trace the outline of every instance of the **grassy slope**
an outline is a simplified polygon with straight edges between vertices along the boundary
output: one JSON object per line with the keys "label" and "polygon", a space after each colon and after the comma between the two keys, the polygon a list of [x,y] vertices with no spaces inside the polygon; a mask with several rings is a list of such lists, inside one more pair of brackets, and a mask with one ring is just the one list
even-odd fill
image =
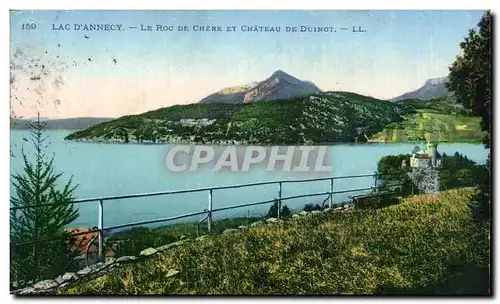
{"label": "grassy slope", "polygon": [[[465,188],[441,193],[435,196],[417,196],[405,199],[403,203],[381,209],[340,213],[326,213],[281,223],[271,227],[257,227],[238,234],[214,236],[201,242],[194,242],[157,255],[150,260],[127,266],[112,273],[67,287],[59,294],[278,294],[359,294],[392,293],[488,293],[485,277],[489,263],[488,233],[485,227],[478,226],[471,217],[470,202],[477,189]],[[180,272],[172,276],[166,276],[172,268]]]}
{"label": "grassy slope", "polygon": [[481,130],[480,123],[481,118],[468,115],[464,109],[450,101],[450,98],[441,98],[434,100],[427,101],[417,100],[404,100],[397,103],[412,113],[405,115],[404,121],[387,125],[382,131],[377,133],[371,137],[370,141],[379,142],[422,141],[426,140],[426,130],[429,132],[434,140],[454,142],[470,141],[480,141],[484,134]]}

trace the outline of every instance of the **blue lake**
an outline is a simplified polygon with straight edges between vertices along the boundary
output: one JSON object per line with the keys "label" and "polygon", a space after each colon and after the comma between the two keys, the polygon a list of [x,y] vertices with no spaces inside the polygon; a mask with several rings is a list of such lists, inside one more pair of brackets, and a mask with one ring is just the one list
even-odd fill
{"label": "blue lake", "polygon": [[[187,189],[280,180],[294,180],[328,176],[323,173],[304,172],[296,173],[275,171],[269,172],[260,167],[246,172],[214,172],[211,168],[201,167],[199,171],[177,173],[168,171],[165,164],[165,158],[169,145],[152,145],[89,143],[65,141],[63,139],[70,131],[45,131],[49,139],[48,155],[55,155],[55,172],[63,172],[62,182],[71,176],[78,187],[75,192],[76,198],[85,198],[171,190]],[[179,215],[185,213],[203,211],[208,205],[208,191],[184,194],[106,201],[104,205],[104,227],[127,223]],[[339,144],[330,146],[328,156],[334,171],[327,175],[337,176],[371,174],[376,170],[378,160],[385,155],[411,153],[416,143],[392,143],[370,144]],[[278,186],[274,184],[254,187],[220,190],[213,192],[213,209],[227,206],[267,200],[277,197]],[[442,143],[437,147],[440,153],[452,154],[458,151],[480,164],[485,164],[489,150],[478,144],[455,143],[451,144]],[[14,130],[11,133],[11,174],[22,171],[23,165],[21,154],[22,147],[30,155],[33,149],[30,143],[23,140],[29,137],[28,131]],[[311,183],[284,183],[282,197],[329,191],[329,181],[318,181]],[[79,227],[97,226],[98,208],[97,201],[78,205],[80,217],[70,226]],[[237,216],[256,215],[267,211],[270,205],[262,205],[231,210],[221,211],[214,214],[214,218]],[[334,191],[371,187],[373,183],[373,177],[353,179],[335,180]],[[312,197],[284,201],[292,210],[301,208],[307,203],[321,203],[327,196]],[[334,195],[334,202],[341,202],[357,192]],[[190,221],[201,219],[201,215],[181,220]],[[423,141],[419,146],[425,148]]]}

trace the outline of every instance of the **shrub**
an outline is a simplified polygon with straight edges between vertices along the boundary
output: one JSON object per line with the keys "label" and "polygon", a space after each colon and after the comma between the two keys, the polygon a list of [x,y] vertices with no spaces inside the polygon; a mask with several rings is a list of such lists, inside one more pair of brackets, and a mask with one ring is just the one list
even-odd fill
{"label": "shrub", "polygon": [[[276,218],[278,217],[279,203],[280,203],[279,200],[276,199],[274,203],[270,208],[267,215],[268,218]],[[291,215],[291,211],[290,210],[286,205],[282,205],[281,209],[280,210],[280,216],[283,217],[288,217]]]}
{"label": "shrub", "polygon": [[321,210],[321,206],[319,204],[313,205],[315,204],[306,204],[303,209],[305,211],[309,212],[317,210]]}

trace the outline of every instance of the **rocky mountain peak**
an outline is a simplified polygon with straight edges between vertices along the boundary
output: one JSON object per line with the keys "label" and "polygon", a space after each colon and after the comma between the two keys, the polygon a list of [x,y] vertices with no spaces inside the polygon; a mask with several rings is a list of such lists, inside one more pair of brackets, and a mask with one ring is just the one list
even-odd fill
{"label": "rocky mountain peak", "polygon": [[302,95],[306,95],[319,92],[321,91],[312,83],[307,81],[302,81],[281,70],[277,70],[266,79],[257,83],[253,83],[250,85],[226,88],[205,98],[200,101],[202,103],[245,103],[254,102],[262,100],[273,100],[290,99]]}

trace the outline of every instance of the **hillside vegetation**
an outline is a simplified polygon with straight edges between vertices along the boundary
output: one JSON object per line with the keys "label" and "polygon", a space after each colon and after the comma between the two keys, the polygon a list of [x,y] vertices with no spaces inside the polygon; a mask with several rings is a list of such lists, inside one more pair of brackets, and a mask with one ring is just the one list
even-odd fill
{"label": "hillside vegetation", "polygon": [[459,105],[455,103],[454,99],[450,97],[446,97],[427,101],[411,99],[397,102],[399,106],[403,107],[408,114],[406,114],[403,121],[390,123],[382,131],[378,132],[371,137],[369,141],[382,142],[426,141],[430,135],[432,140],[443,142],[463,142],[480,141],[484,134],[480,126],[481,118],[471,115]]}
{"label": "hillside vegetation", "polygon": [[67,139],[128,142],[170,142],[174,143],[187,142],[191,143],[292,144],[328,142],[350,142],[362,137],[362,129],[369,125],[372,133],[383,128],[386,124],[403,119],[404,109],[392,103],[351,93],[341,92],[327,92],[314,94],[285,101],[266,101],[244,104],[194,104],[164,108],[138,115],[126,116],[113,121],[103,123],[69,135]]}
{"label": "hillside vegetation", "polygon": [[471,201],[477,193],[476,188],[461,188],[434,195],[423,195],[406,198],[399,204],[379,209],[371,209],[342,212],[327,212],[265,226],[254,227],[236,234],[212,236],[202,241],[193,241],[157,255],[149,260],[129,265],[99,277],[76,283],[58,291],[58,294],[168,294],[172,295],[189,294],[195,295],[216,294],[233,295],[266,294],[296,295],[305,294],[411,294],[419,293],[440,294],[489,294],[489,227],[474,220]]}
{"label": "hillside vegetation", "polygon": [[438,135],[440,141],[479,141],[482,136],[479,124],[480,118],[470,116],[461,108],[446,98],[429,101],[409,100],[393,103],[347,92],[325,92],[299,97],[284,101],[264,101],[245,104],[201,104],[179,105],[163,108],[138,115],[125,116],[118,119],[93,126],[87,129],[70,134],[66,139],[131,143],[148,143],[249,144],[302,144],[368,141],[405,141],[424,140],[426,130]]}

